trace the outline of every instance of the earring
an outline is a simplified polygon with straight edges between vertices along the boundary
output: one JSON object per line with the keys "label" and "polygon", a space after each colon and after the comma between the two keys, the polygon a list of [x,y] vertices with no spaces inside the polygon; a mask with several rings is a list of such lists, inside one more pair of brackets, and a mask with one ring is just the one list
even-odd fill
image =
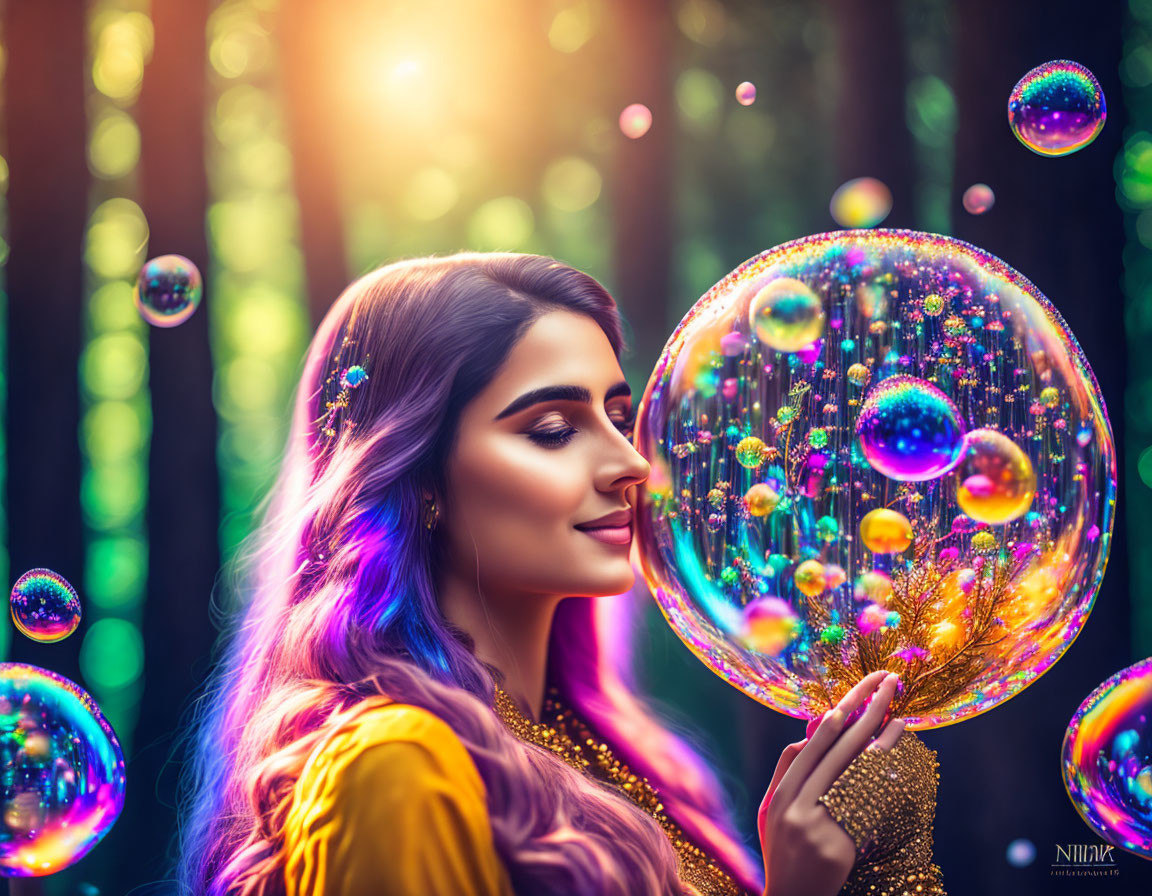
{"label": "earring", "polygon": [[425,503],[424,521],[426,529],[433,530],[439,519],[439,510],[433,498]]}

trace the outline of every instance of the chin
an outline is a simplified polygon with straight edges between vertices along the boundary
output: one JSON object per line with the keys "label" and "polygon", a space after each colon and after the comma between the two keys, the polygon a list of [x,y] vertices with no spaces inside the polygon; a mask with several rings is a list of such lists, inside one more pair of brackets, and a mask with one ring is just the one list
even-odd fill
{"label": "chin", "polygon": [[602,574],[595,582],[587,582],[582,590],[575,592],[587,596],[594,597],[618,595],[631,589],[636,579],[635,571],[627,557],[622,557],[619,561],[611,564],[611,568],[615,568],[618,562],[620,569],[619,575],[608,575],[609,565],[602,562],[597,566]]}

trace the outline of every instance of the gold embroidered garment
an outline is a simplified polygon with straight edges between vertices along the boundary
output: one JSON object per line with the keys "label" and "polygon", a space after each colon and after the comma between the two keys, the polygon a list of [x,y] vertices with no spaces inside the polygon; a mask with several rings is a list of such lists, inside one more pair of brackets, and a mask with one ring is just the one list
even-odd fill
{"label": "gold embroidered garment", "polygon": [[907,729],[890,751],[866,750],[857,756],[820,800],[840,826],[853,838],[857,848],[856,864],[841,892],[842,896],[946,896],[939,867],[933,863],[933,826],[938,778],[938,764],[935,752]]}
{"label": "gold embroidered garment", "polygon": [[679,877],[682,884],[690,885],[701,896],[743,896],[747,892],[702,850],[688,840],[684,832],[665,815],[659,795],[645,777],[639,777],[612,755],[608,745],[598,740],[584,722],[562,702],[556,688],[549,688],[539,723],[535,723],[525,716],[509,695],[498,687],[496,693],[495,709],[508,728],[520,739],[534,743],[553,752],[573,767],[613,786],[656,820],[669,838],[679,857]]}

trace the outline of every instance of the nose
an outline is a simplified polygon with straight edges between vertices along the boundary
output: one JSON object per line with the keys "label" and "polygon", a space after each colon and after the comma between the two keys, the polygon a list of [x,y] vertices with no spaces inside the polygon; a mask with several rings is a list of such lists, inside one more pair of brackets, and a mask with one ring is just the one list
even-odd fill
{"label": "nose", "polygon": [[597,477],[597,485],[602,490],[612,491],[622,489],[630,489],[645,481],[650,475],[651,465],[635,448],[627,439],[622,436],[612,440],[612,448],[605,456]]}

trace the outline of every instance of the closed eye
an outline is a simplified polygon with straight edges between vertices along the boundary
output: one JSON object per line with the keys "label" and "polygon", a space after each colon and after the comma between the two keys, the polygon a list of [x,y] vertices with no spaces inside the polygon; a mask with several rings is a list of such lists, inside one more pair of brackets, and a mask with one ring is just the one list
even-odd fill
{"label": "closed eye", "polygon": [[[527,432],[528,437],[536,443],[548,447],[559,447],[571,441],[578,431],[574,427],[565,426]],[[635,419],[634,413],[623,420],[614,420],[613,422],[617,429],[627,438],[631,439],[634,431]]]}

